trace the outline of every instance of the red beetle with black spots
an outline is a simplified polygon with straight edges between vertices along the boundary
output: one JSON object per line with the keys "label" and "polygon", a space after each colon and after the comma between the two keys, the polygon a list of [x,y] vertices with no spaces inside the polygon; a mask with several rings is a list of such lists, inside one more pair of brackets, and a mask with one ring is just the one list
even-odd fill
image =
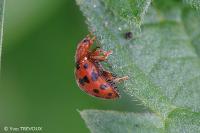
{"label": "red beetle with black spots", "polygon": [[100,63],[101,61],[105,61],[112,52],[113,51],[103,51],[102,49],[98,48],[92,51],[90,49],[94,42],[96,38],[96,37],[91,38],[88,34],[86,38],[85,38],[78,44],[75,57],[76,64],[75,75],[78,86],[89,95],[97,97],[104,99],[114,99],[119,98],[119,93],[116,86],[116,83],[128,79],[128,76],[120,77],[122,78],[117,77],[110,72],[105,70],[104,69]]}

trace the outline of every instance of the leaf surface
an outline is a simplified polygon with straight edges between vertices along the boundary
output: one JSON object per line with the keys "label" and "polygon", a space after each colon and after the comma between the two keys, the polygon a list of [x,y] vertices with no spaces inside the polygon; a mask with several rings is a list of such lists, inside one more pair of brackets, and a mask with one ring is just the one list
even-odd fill
{"label": "leaf surface", "polygon": [[81,115],[85,121],[89,128],[92,133],[132,133],[133,131],[137,133],[137,132],[148,133],[159,133],[163,131],[163,126],[161,123],[161,122],[160,118],[152,114],[146,113],[142,114],[130,113],[122,113],[114,111],[108,111],[90,110],[85,110],[80,112]]}
{"label": "leaf surface", "polygon": [[[196,133],[200,129],[189,130],[193,127],[200,126],[199,123],[189,122],[192,121],[199,121],[200,102],[200,71],[199,48],[200,41],[199,37],[200,33],[200,15],[196,10],[186,7],[182,2],[173,0],[165,1],[154,0],[150,6],[149,1],[134,1],[134,6],[127,1],[122,4],[117,5],[117,1],[114,5],[110,0],[103,0],[99,1],[93,0],[77,0],[77,2],[80,6],[80,8],[86,17],[89,28],[96,35],[104,50],[113,50],[113,55],[109,57],[109,61],[112,65],[112,71],[121,76],[125,75],[129,75],[129,80],[124,82],[123,87],[121,87],[120,91],[124,91],[134,99],[135,97],[154,112],[158,116],[159,116],[169,132],[177,131],[181,132],[180,128],[180,121],[188,129],[183,131],[189,132],[190,131]],[[134,38],[128,39],[124,38],[127,32],[132,32]],[[129,6],[136,9],[137,12],[130,10]],[[136,27],[139,19],[140,28]],[[178,121],[179,123],[173,124]]]}
{"label": "leaf surface", "polygon": [[200,0],[183,0],[183,2],[184,2],[191,5],[193,7],[197,9],[200,9]]}

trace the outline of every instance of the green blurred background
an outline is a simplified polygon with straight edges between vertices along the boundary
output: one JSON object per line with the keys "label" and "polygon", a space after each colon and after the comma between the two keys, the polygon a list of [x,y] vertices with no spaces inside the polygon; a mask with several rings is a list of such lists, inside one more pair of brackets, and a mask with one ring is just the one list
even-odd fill
{"label": "green blurred background", "polygon": [[[131,102],[127,96],[123,94],[121,99],[113,101],[97,99],[89,96],[81,91],[76,84],[74,77],[74,56],[77,43],[88,34],[87,27],[85,23],[85,19],[79,9],[74,0],[6,0],[3,44],[2,63],[0,93],[0,132],[3,132],[3,127],[6,126],[18,127],[23,126],[40,126],[44,128],[42,132],[49,133],[88,133],[89,131],[86,127],[77,110],[90,109],[118,110],[121,111],[144,111],[143,107],[138,106],[137,103]],[[124,88],[120,87],[120,91]]]}

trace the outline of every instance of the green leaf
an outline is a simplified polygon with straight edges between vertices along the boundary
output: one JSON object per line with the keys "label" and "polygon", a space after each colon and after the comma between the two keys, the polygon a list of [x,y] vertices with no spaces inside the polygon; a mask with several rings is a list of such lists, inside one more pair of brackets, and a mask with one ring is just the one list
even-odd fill
{"label": "green leaf", "polygon": [[189,4],[193,7],[197,9],[200,9],[200,0],[183,0],[183,2]]}
{"label": "green leaf", "polygon": [[193,10],[186,9],[184,10],[183,11],[184,16],[182,17],[185,29],[188,35],[191,40],[191,43],[199,57],[200,57],[200,31],[199,27],[200,23],[200,13]]}
{"label": "green leaf", "polygon": [[113,111],[88,110],[80,111],[81,117],[85,120],[86,124],[92,133],[133,133],[131,132],[138,133],[161,133],[165,132],[170,133],[198,133],[200,130],[200,113],[195,113],[188,110],[181,109],[177,109],[172,112],[171,113],[165,121],[165,125],[163,124],[164,122],[161,118],[154,114],[146,113],[128,113]]}
{"label": "green leaf", "polygon": [[101,2],[104,2],[105,6],[106,9],[111,11],[117,17],[126,21],[128,22],[126,23],[132,23],[137,25],[135,26],[140,26],[142,22],[143,16],[144,18],[145,13],[148,8],[150,3],[151,3],[151,0],[142,0],[138,1],[134,0],[118,0],[117,2],[112,0],[105,0]]}
{"label": "green leaf", "polygon": [[83,110],[85,111],[80,111],[80,113],[82,117],[85,121],[88,126],[88,127],[92,133],[131,133],[134,131],[135,133],[139,132],[144,133],[159,133],[163,131],[163,127],[164,127],[161,123],[161,122],[160,118],[152,114],[146,113],[142,114],[132,113],[122,113],[114,111],[107,111],[89,110]]}
{"label": "green leaf", "polygon": [[[117,8],[117,0],[115,4],[107,0],[103,0],[99,1],[95,0],[77,0],[77,2],[80,6],[80,8],[86,17],[89,28],[96,35],[104,50],[113,50],[113,55],[109,57],[109,63],[112,64],[112,71],[122,76],[127,75],[129,76],[129,80],[124,82],[123,87],[121,87],[119,91],[123,91],[132,97],[133,101],[136,97],[144,105],[152,110],[156,115],[160,117],[165,126],[165,130],[170,132],[177,131],[182,132],[179,130],[181,120],[183,120],[183,129],[185,132],[190,131],[196,133],[196,131],[200,132],[199,129],[189,130],[193,127],[200,126],[199,123],[193,123],[193,121],[199,121],[200,102],[200,62],[199,58],[200,28],[200,15],[193,9],[185,7],[181,1],[170,0],[166,1],[154,0],[145,15],[137,15],[143,13],[145,2],[142,0],[143,4],[136,4],[132,5],[126,1],[122,5],[120,2],[121,8]],[[134,12],[130,13],[129,6],[141,5],[139,12]],[[126,39],[124,36],[126,32],[133,32],[133,39]],[[141,32],[138,32],[137,23],[135,20],[142,20]],[[145,11],[149,5],[147,1]],[[124,8],[125,12],[121,14]],[[145,17],[141,19],[139,16]],[[173,114],[177,114],[176,118]],[[139,18],[137,19],[130,19],[132,18]]]}
{"label": "green leaf", "polygon": [[173,133],[199,133],[200,131],[200,113],[195,113],[188,110],[178,109],[176,110],[175,110],[170,114],[166,120],[165,124],[165,128],[166,132]]}
{"label": "green leaf", "polygon": [[0,69],[1,67],[1,58],[2,46],[3,32],[3,27],[4,13],[4,6],[5,8],[4,0],[0,0]]}

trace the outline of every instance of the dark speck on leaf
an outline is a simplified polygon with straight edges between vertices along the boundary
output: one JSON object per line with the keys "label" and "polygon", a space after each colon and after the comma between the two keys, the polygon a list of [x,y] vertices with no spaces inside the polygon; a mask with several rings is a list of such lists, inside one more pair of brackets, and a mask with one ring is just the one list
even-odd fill
{"label": "dark speck on leaf", "polygon": [[139,125],[137,124],[135,124],[135,127],[139,127]]}
{"label": "dark speck on leaf", "polygon": [[126,40],[127,39],[131,39],[133,36],[132,32],[126,32],[124,36]]}

